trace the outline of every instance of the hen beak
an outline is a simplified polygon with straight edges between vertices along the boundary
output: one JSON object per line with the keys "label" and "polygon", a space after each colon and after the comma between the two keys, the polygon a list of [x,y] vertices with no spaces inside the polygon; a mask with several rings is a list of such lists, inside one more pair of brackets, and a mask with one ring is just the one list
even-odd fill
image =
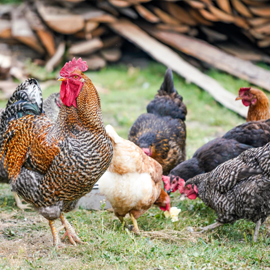
{"label": "hen beak", "polygon": [[58,81],[63,81],[67,79],[65,78],[60,76],[58,79]]}
{"label": "hen beak", "polygon": [[244,99],[243,98],[239,96],[237,97],[236,97],[235,101],[240,100]]}
{"label": "hen beak", "polygon": [[168,195],[170,195],[172,191],[172,189],[168,189],[170,190],[166,191]]}

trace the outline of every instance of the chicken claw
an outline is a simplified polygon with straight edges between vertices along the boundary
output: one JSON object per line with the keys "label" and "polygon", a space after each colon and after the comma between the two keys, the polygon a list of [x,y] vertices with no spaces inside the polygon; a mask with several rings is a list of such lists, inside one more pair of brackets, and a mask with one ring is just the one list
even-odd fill
{"label": "chicken claw", "polygon": [[15,192],[13,192],[14,197],[16,202],[17,207],[23,211],[26,209],[32,209],[31,205],[29,204],[22,204],[22,202],[17,193]]}
{"label": "chicken claw", "polygon": [[68,237],[70,242],[74,245],[76,246],[76,242],[81,244],[84,243],[76,234],[74,229],[68,221],[64,216],[62,213],[60,217],[62,223],[65,228],[66,231],[63,236],[62,239],[63,240],[67,237]]}
{"label": "chicken claw", "polygon": [[216,222],[208,226],[204,227],[200,227],[201,231],[198,233],[202,233],[207,231],[218,227],[224,225],[222,223]]}

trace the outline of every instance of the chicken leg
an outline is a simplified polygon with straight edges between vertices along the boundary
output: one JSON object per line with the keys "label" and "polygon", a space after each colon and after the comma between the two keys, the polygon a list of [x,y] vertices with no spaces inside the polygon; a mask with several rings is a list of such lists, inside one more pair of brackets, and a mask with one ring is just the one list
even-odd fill
{"label": "chicken leg", "polygon": [[222,223],[216,222],[208,226],[202,228],[202,227],[199,229],[203,229],[198,233],[203,233],[204,232],[218,227],[224,225]]}
{"label": "chicken leg", "polygon": [[64,216],[61,212],[60,219],[62,223],[65,228],[66,231],[63,236],[62,239],[63,240],[67,237],[68,237],[70,242],[74,245],[76,245],[76,241],[78,243],[83,243],[83,241],[79,238],[75,232],[74,228],[71,225],[68,221]]}
{"label": "chicken leg", "polygon": [[16,202],[17,207],[21,209],[23,211],[26,209],[31,209],[31,205],[27,204],[22,204],[22,202],[17,193],[15,192],[13,192],[14,197]]}
{"label": "chicken leg", "polygon": [[258,234],[261,224],[261,219],[257,221],[254,234],[253,239],[254,242],[257,242],[257,238]]}
{"label": "chicken leg", "polygon": [[61,247],[62,245],[62,244],[59,237],[58,232],[54,225],[55,220],[54,222],[54,220],[49,220],[49,224],[52,232],[53,238],[53,245],[57,247]]}
{"label": "chicken leg", "polygon": [[132,231],[136,234],[139,235],[140,233],[140,231],[138,227],[137,221],[131,213],[130,216],[133,223],[133,227],[134,226]]}

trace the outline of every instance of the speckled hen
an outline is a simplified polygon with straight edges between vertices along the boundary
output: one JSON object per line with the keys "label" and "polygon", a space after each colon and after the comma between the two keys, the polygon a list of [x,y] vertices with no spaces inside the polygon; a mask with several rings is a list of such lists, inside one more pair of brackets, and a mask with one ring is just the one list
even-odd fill
{"label": "speckled hen", "polygon": [[20,85],[9,100],[5,111],[2,115],[0,130],[1,159],[11,181],[12,189],[28,202],[34,205],[40,214],[48,219],[52,231],[54,246],[62,245],[54,225],[54,220],[60,218],[66,230],[64,237],[68,236],[71,243],[82,242],[62,213],[74,209],[78,200],[92,189],[95,183],[107,169],[112,158],[113,150],[111,142],[106,133],[103,123],[99,97],[97,91],[91,81],[83,72],[88,69],[86,62],[74,58],[61,69],[59,79],[62,83],[60,93],[62,104],[57,120],[54,124],[43,112],[43,104],[41,90],[36,80],[30,79]]}
{"label": "speckled hen", "polygon": [[172,70],[167,69],[164,80],[154,99],[147,105],[147,113],[140,115],[130,129],[128,139],[137,145],[149,156],[156,160],[161,164],[165,175],[178,164],[185,160],[186,156],[186,132],[185,119],[187,112],[182,96],[178,94],[174,86]]}
{"label": "speckled hen", "polygon": [[256,243],[258,233],[260,226],[270,214],[270,142],[262,147],[248,150],[244,152],[237,157],[226,162],[220,165],[211,172],[199,175],[189,179],[186,183],[182,180],[180,191],[186,194],[189,199],[194,199],[198,196],[205,204],[215,210],[218,216],[217,222],[204,228],[203,231],[217,227],[226,223],[233,223],[239,219],[245,219],[250,220],[256,223],[254,238]]}

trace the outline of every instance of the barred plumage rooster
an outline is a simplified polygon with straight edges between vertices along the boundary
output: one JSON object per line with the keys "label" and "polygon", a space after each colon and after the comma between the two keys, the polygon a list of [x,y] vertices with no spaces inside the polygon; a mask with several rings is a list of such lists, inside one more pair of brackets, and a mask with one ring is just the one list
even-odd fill
{"label": "barred plumage rooster", "polygon": [[106,133],[102,118],[99,95],[91,81],[83,72],[88,69],[85,61],[74,59],[61,68],[59,81],[62,81],[60,93],[62,104],[57,120],[54,124],[43,112],[43,104],[41,90],[36,80],[30,79],[18,87],[7,103],[6,109],[2,115],[0,130],[1,164],[6,170],[11,181],[12,189],[16,192],[25,200],[33,205],[49,222],[52,232],[54,245],[59,246],[61,242],[53,222],[59,217],[66,231],[63,237],[67,236],[72,244],[81,241],[63,214],[74,209],[78,200],[92,189],[95,184],[108,167],[112,158],[113,150],[111,142]]}
{"label": "barred plumage rooster", "polygon": [[198,196],[205,204],[215,210],[218,216],[217,222],[204,228],[203,231],[217,227],[227,223],[233,223],[239,219],[245,219],[250,220],[256,223],[254,238],[254,242],[256,242],[260,226],[270,214],[270,142],[263,147],[251,149],[244,152],[237,157],[226,162],[220,165],[211,172],[195,176],[186,182],[183,180],[179,191],[186,194],[189,199],[194,199]]}

